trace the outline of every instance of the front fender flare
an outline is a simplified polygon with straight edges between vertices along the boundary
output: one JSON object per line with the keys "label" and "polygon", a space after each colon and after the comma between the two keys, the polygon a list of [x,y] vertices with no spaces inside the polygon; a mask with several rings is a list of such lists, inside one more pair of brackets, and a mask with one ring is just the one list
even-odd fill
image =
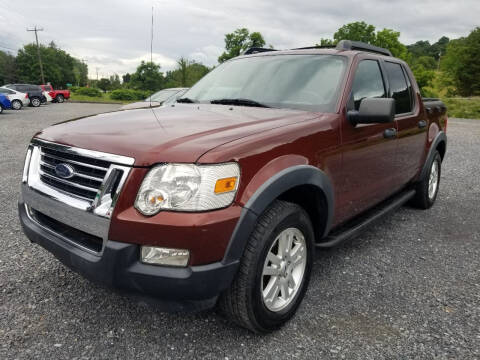
{"label": "front fender flare", "polygon": [[243,254],[244,249],[250,235],[253,231],[258,218],[267,208],[272,202],[285,192],[295,187],[303,185],[311,185],[316,187],[324,193],[327,206],[327,219],[325,229],[323,236],[327,234],[332,224],[334,209],[334,195],[333,186],[327,175],[321,170],[315,167],[308,165],[298,165],[284,169],[273,176],[260,186],[250,198],[245,205],[242,211],[227,248],[224,258],[222,262],[225,263],[238,262]]}

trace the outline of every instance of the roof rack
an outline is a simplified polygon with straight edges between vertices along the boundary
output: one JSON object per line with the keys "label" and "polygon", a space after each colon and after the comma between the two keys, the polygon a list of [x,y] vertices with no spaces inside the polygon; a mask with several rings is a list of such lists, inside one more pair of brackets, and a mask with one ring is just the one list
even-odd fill
{"label": "roof rack", "polygon": [[266,48],[253,47],[248,49],[241,55],[248,55],[258,53],[266,52],[277,51],[276,49]]}
{"label": "roof rack", "polygon": [[377,53],[388,56],[392,56],[392,53],[387,49],[382,48],[358,41],[342,40],[336,45],[336,50],[361,50],[370,52]]}

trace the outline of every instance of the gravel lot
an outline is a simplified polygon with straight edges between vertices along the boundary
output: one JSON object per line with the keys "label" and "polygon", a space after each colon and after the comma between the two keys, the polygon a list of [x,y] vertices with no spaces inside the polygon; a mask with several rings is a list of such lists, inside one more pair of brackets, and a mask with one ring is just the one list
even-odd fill
{"label": "gravel lot", "polygon": [[405,207],[376,225],[356,240],[339,248],[317,253],[310,289],[298,314],[288,325],[274,334],[257,336],[231,325],[213,312],[194,314],[164,314],[155,309],[120,296],[90,283],[64,267],[50,254],[38,246],[31,245],[22,232],[17,217],[16,205],[25,149],[30,138],[38,130],[62,120],[117,109],[118,105],[102,105],[65,103],[6,112],[0,116],[0,197],[4,204],[0,210],[0,359],[29,358],[67,359],[82,358],[220,358],[224,359],[245,358],[400,359],[480,359],[480,164],[480,121],[450,119],[448,127],[449,143],[442,176],[441,190],[435,206],[427,212]]}

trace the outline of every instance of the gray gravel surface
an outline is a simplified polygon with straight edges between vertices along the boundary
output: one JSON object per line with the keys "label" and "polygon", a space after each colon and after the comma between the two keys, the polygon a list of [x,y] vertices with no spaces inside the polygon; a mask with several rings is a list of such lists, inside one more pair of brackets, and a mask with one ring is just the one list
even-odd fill
{"label": "gray gravel surface", "polygon": [[9,111],[0,116],[0,197],[2,204],[0,211],[0,358],[114,359],[119,358],[246,358],[399,359],[480,359],[480,174],[479,170],[480,138],[480,121],[450,119],[448,127],[449,144],[442,174],[441,190],[436,205],[430,211],[421,211],[405,207],[383,220],[354,241],[336,249],[317,253],[310,289],[296,317],[280,331],[259,337],[232,325],[212,311],[195,314],[165,314],[152,307],[140,304],[92,284],[64,267],[50,254],[38,246],[31,245],[22,232],[17,217],[16,205],[24,155],[28,141],[37,130],[59,121],[84,115],[114,110],[117,106],[64,103],[25,109],[18,112]]}

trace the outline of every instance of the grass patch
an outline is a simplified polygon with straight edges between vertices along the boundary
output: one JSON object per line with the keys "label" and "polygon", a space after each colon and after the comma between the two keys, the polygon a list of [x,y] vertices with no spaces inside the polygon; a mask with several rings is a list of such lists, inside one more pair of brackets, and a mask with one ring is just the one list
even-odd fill
{"label": "grass patch", "polygon": [[449,117],[463,118],[474,119],[480,119],[480,97],[471,97],[469,98],[442,98],[442,101],[446,104],[447,108],[447,113]]}
{"label": "grass patch", "polygon": [[84,95],[80,95],[73,93],[71,93],[71,95],[70,99],[74,101],[96,102],[100,102],[116,104],[127,104],[132,102],[133,101],[129,101],[115,100],[110,98],[110,94],[108,93],[104,93],[99,97],[91,97]]}

